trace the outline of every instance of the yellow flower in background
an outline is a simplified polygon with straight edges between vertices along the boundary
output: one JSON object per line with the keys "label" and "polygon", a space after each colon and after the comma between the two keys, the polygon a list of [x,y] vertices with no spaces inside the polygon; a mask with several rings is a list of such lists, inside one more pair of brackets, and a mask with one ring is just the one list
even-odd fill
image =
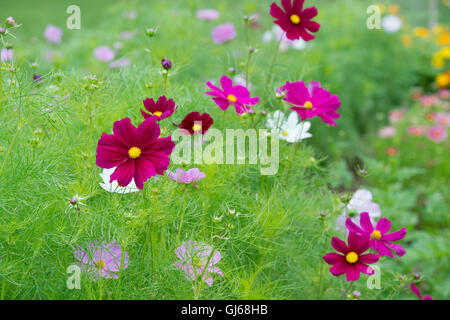
{"label": "yellow flower in background", "polygon": [[439,34],[445,31],[444,27],[438,24],[436,24],[432,29],[433,33],[438,34]]}
{"label": "yellow flower in background", "polygon": [[450,84],[450,71],[447,71],[447,72],[440,74],[437,75],[435,81],[439,88],[445,88],[449,86]]}
{"label": "yellow flower in background", "polygon": [[443,31],[440,36],[437,38],[436,43],[437,44],[442,46],[445,45],[450,45],[450,35],[448,31]]}
{"label": "yellow flower in background", "polygon": [[407,34],[404,34],[402,37],[402,41],[405,47],[409,47],[411,46],[413,41],[411,36]]}
{"label": "yellow flower in background", "polygon": [[388,8],[388,12],[391,14],[398,14],[399,12],[399,5],[395,4],[391,4]]}
{"label": "yellow flower in background", "polygon": [[413,29],[413,32],[414,36],[422,38],[427,38],[429,35],[429,29],[422,27],[417,27]]}
{"label": "yellow flower in background", "polygon": [[443,68],[445,65],[445,60],[446,60],[450,59],[450,46],[447,46],[437,51],[434,55],[432,59],[432,65],[436,68]]}

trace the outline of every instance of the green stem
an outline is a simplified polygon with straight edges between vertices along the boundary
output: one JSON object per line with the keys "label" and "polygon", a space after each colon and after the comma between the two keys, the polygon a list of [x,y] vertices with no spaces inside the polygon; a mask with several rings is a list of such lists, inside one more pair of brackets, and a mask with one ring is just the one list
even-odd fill
{"label": "green stem", "polygon": [[19,126],[16,132],[10,145],[7,153],[4,159],[1,167],[0,168],[0,176],[2,175],[3,171],[10,154],[15,143],[18,135],[21,130],[22,126],[22,125],[19,124]]}
{"label": "green stem", "polygon": [[186,205],[186,192],[184,195],[183,202],[182,213],[180,221],[179,229],[177,235],[177,241],[176,241],[178,244],[178,240],[179,242],[182,227],[185,213]]}
{"label": "green stem", "polygon": [[276,50],[274,55],[272,59],[271,66],[270,64],[268,75],[266,80],[266,84],[268,87],[271,80],[273,69],[278,56],[279,50],[281,43],[282,40],[284,36],[284,32],[283,34],[278,42]]}

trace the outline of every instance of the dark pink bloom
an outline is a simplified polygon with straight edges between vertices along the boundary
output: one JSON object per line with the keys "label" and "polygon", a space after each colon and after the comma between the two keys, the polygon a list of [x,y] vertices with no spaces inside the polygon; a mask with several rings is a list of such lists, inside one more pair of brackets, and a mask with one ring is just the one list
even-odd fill
{"label": "dark pink bloom", "polygon": [[380,218],[375,228],[373,226],[368,213],[363,211],[360,215],[360,227],[354,223],[351,219],[346,219],[346,226],[350,232],[355,233],[360,238],[369,241],[370,248],[376,250],[380,255],[384,256],[395,257],[393,253],[388,249],[392,249],[398,256],[403,256],[406,252],[402,246],[393,243],[390,241],[396,241],[404,238],[406,234],[407,230],[405,227],[396,232],[388,233],[391,223],[387,218]]}
{"label": "dark pink bloom", "polygon": [[326,123],[333,126],[337,126],[337,124],[334,120],[339,118],[340,114],[335,111],[342,105],[337,95],[331,95],[331,93],[320,87],[320,82],[312,80],[307,88],[303,81],[296,81],[294,82],[287,82],[283,87],[283,89],[286,93],[284,100],[294,107],[289,108],[298,113],[303,121],[307,118],[311,118],[318,116]]}
{"label": "dark pink bloom", "polygon": [[250,110],[249,106],[254,105],[259,102],[259,97],[250,97],[250,93],[246,87],[239,85],[234,86],[232,81],[228,76],[222,76],[220,81],[222,89],[218,88],[208,81],[206,85],[214,91],[205,92],[207,95],[211,95],[214,102],[223,110],[226,110],[232,104],[235,108],[237,113],[240,115],[249,111]]}
{"label": "dark pink bloom", "polygon": [[185,117],[179,125],[179,128],[183,130],[188,134],[205,134],[211,126],[213,124],[213,120],[211,116],[207,113],[200,114],[199,112],[191,112]]}
{"label": "dark pink bloom", "polygon": [[325,262],[331,265],[330,271],[333,275],[338,276],[346,273],[346,281],[357,281],[360,276],[360,272],[370,275],[374,274],[374,270],[366,264],[372,264],[377,262],[380,256],[372,253],[362,254],[369,249],[369,241],[366,239],[359,239],[354,233],[350,232],[348,239],[348,247],[345,242],[336,237],[333,237],[331,243],[335,250],[342,254],[334,253],[329,253],[324,256]]}
{"label": "dark pink bloom", "polygon": [[447,139],[447,131],[445,127],[438,125],[430,128],[429,128],[428,132],[428,136],[432,141],[437,142],[441,142]]}
{"label": "dark pink bloom", "polygon": [[314,6],[303,10],[303,6],[304,0],[293,0],[293,4],[290,0],[281,0],[281,2],[284,12],[275,2],[271,4],[270,11],[271,16],[272,16],[278,20],[273,21],[282,28],[286,33],[287,38],[291,40],[297,40],[301,38],[305,41],[313,40],[316,37],[308,32],[314,33],[320,30],[320,24],[310,20],[317,15],[318,11]]}
{"label": "dark pink bloom", "polygon": [[434,300],[430,295],[426,295],[422,297],[418,288],[414,283],[411,283],[410,288],[412,289],[410,290],[414,292],[419,299],[420,300]]}
{"label": "dark pink bloom", "polygon": [[159,121],[168,117],[171,116],[178,107],[177,105],[175,108],[175,102],[171,99],[167,100],[166,96],[161,96],[155,104],[154,98],[146,98],[143,102],[145,109],[150,112],[150,114],[146,113],[141,108],[141,113],[145,119],[152,118],[156,121]]}
{"label": "dark pink bloom", "polygon": [[147,119],[136,128],[131,123],[130,118],[126,118],[114,123],[113,134],[109,134],[103,133],[98,143],[96,162],[99,167],[107,169],[117,167],[110,178],[110,183],[117,180],[119,186],[127,186],[134,179],[136,185],[139,189],[143,189],[143,183],[156,174],[163,175],[169,164],[170,160],[169,156],[172,152],[175,146],[170,137],[160,138],[160,129],[158,124],[151,119]]}

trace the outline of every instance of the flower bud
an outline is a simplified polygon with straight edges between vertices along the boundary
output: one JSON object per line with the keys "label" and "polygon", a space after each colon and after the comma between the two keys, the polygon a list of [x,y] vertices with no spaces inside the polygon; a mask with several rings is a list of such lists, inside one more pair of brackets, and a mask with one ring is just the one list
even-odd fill
{"label": "flower bud", "polygon": [[237,72],[236,71],[234,67],[230,67],[229,69],[228,67],[228,72],[232,75],[233,75]]}
{"label": "flower bud", "polygon": [[361,294],[359,291],[355,290],[355,292],[354,290],[352,294],[353,296],[353,297],[357,299],[360,298]]}
{"label": "flower bud", "polygon": [[320,211],[320,216],[323,218],[327,216],[327,213],[323,211],[321,213]]}
{"label": "flower bud", "polygon": [[78,202],[78,198],[79,197],[75,196],[71,198],[70,203],[72,205],[76,205]]}
{"label": "flower bud", "polygon": [[16,26],[16,24],[14,18],[10,16],[10,18],[9,16],[6,20],[6,26],[8,27],[12,27]]}
{"label": "flower bud", "polygon": [[275,92],[275,94],[276,98],[281,100],[282,99],[286,96],[286,92],[282,87],[278,87]]}
{"label": "flower bud", "polygon": [[156,30],[153,28],[148,28],[146,31],[146,35],[151,38],[152,36],[153,38],[156,34]]}
{"label": "flower bud", "polygon": [[162,59],[161,64],[164,69],[169,70],[172,68],[172,64],[171,60],[167,59]]}
{"label": "flower bud", "polygon": [[0,35],[2,35],[6,33],[6,29],[2,27],[0,27]]}

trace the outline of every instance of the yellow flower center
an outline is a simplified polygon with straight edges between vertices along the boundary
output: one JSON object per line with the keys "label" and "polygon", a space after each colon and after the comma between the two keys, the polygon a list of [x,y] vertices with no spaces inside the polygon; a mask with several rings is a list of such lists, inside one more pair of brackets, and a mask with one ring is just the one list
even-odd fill
{"label": "yellow flower center", "polygon": [[97,267],[101,269],[103,269],[105,266],[105,264],[103,260],[99,260],[96,264]]}
{"label": "yellow flower center", "polygon": [[299,24],[301,20],[299,16],[296,14],[294,14],[290,16],[290,21],[294,24]]}
{"label": "yellow flower center", "polygon": [[194,132],[195,131],[196,132],[202,130],[202,126],[199,124],[194,124],[192,128]]}
{"label": "yellow flower center", "polygon": [[235,95],[231,94],[227,96],[227,98],[230,102],[235,103],[236,103],[237,99]]}
{"label": "yellow flower center", "polygon": [[375,230],[371,233],[370,238],[374,240],[379,240],[381,239],[381,235],[380,231],[376,230]]}
{"label": "yellow flower center", "polygon": [[306,101],[303,107],[307,109],[311,109],[313,108],[313,104],[309,101]]}
{"label": "yellow flower center", "polygon": [[162,113],[161,111],[156,111],[152,113],[154,114],[152,115],[154,115],[158,117],[159,117],[163,114]]}
{"label": "yellow flower center", "polygon": [[288,134],[288,132],[286,131],[284,131],[282,132],[283,136],[287,136]]}
{"label": "yellow flower center", "polygon": [[138,158],[141,154],[141,149],[137,147],[133,147],[129,149],[128,153],[130,158],[134,159]]}
{"label": "yellow flower center", "polygon": [[346,257],[346,261],[352,264],[356,263],[358,260],[358,254],[352,251],[348,253],[347,252],[345,259]]}

